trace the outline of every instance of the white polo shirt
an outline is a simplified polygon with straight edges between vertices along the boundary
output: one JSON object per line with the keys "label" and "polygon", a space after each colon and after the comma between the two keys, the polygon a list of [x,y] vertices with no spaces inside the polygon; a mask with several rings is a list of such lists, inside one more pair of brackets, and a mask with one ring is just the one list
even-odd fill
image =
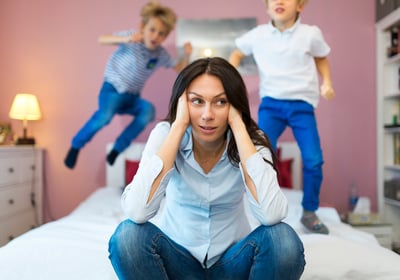
{"label": "white polo shirt", "polygon": [[301,22],[299,18],[291,28],[281,32],[273,26],[271,22],[267,24],[260,25],[244,34],[235,40],[236,45],[244,55],[253,55],[259,70],[260,80],[260,89],[259,93],[261,98],[268,96],[276,99],[299,100],[305,101],[316,107],[319,100],[319,86],[318,75],[314,59],[316,57],[325,57],[330,53],[330,48],[324,39],[322,33],[318,27],[299,23]]}

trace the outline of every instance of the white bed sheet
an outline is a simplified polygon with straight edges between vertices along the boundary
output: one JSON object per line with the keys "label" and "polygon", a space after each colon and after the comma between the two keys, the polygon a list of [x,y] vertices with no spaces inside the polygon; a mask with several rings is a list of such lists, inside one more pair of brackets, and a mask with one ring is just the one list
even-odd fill
{"label": "white bed sheet", "polygon": [[[120,209],[120,188],[101,188],[95,192],[75,210],[70,215],[57,221],[46,224],[19,237],[0,249],[0,279],[14,280],[21,279],[63,280],[84,279],[106,280],[117,279],[108,258],[108,240],[117,225],[124,217]],[[322,235],[305,233],[299,221],[301,211],[300,200],[302,195],[301,191],[284,190],[290,202],[289,213],[287,220],[299,234],[305,246],[306,267],[302,279],[306,280],[317,279],[360,279],[364,280],[373,279],[400,279],[400,256],[380,246],[372,235],[356,230],[345,224],[341,223],[337,212],[332,208],[321,208],[318,213],[331,229],[331,235]]]}
{"label": "white bed sheet", "polygon": [[0,249],[0,279],[15,280],[29,279],[54,280],[113,280],[117,278],[108,259],[108,240],[118,224],[123,218],[120,209],[120,191],[116,188],[101,188],[95,192],[68,216],[59,220],[45,224],[15,239]]}

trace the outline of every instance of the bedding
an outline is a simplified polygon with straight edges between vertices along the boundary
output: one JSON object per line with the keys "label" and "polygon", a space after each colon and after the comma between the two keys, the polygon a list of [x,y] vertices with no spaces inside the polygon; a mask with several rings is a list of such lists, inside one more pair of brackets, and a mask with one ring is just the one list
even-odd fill
{"label": "bedding", "polygon": [[[15,280],[19,279],[66,280],[83,279],[88,280],[93,279],[100,280],[117,279],[108,258],[108,240],[119,222],[125,218],[120,208],[121,187],[124,181],[125,158],[120,158],[114,167],[107,170],[107,180],[110,184],[97,190],[66,217],[43,225],[24,234],[0,248],[0,279]],[[305,231],[300,222],[302,190],[282,188],[289,201],[289,211],[285,222],[289,223],[298,233],[304,244],[305,250],[306,265],[304,273],[301,279],[307,280],[318,279],[359,279],[366,280],[371,279],[396,280],[400,279],[400,256],[393,252],[379,245],[374,236],[357,230],[346,224],[342,223],[336,210],[329,207],[321,207],[318,211],[318,215],[324,220],[332,233],[328,235],[310,234]],[[255,225],[254,221],[249,219],[250,224]]]}

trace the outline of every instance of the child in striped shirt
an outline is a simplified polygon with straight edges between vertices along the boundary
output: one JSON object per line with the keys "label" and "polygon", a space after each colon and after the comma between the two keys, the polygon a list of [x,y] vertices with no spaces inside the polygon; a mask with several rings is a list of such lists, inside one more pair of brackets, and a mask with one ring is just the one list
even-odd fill
{"label": "child in striped shirt", "polygon": [[155,2],[149,2],[142,8],[141,13],[142,20],[139,32],[129,31],[118,32],[112,35],[104,35],[99,38],[100,44],[117,44],[118,48],[111,56],[106,66],[103,84],[99,96],[99,108],[73,138],[71,145],[64,162],[68,168],[74,169],[80,149],[91,140],[96,133],[111,121],[116,114],[128,114],[134,117],[133,121],[127,126],[116,140],[114,146],[107,156],[107,162],[112,165],[119,154],[127,148],[130,144],[145,128],[155,117],[155,107],[148,101],[141,98],[140,94],[147,79],[160,67],[173,68],[178,72],[187,65],[193,48],[189,42],[184,45],[184,57],[176,63],[161,45],[175,26],[176,20],[176,14],[169,8]]}

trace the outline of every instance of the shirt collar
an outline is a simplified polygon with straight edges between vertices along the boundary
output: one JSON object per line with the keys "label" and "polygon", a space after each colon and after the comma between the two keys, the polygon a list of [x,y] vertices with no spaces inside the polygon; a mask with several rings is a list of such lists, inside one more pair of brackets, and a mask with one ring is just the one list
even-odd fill
{"label": "shirt collar", "polygon": [[[299,16],[295,23],[294,22],[293,26],[283,31],[282,33],[293,33],[296,28],[300,25],[301,19],[300,21],[300,16]],[[281,32],[272,24],[272,20],[270,20],[270,22],[268,24],[269,27],[273,33]]]}

